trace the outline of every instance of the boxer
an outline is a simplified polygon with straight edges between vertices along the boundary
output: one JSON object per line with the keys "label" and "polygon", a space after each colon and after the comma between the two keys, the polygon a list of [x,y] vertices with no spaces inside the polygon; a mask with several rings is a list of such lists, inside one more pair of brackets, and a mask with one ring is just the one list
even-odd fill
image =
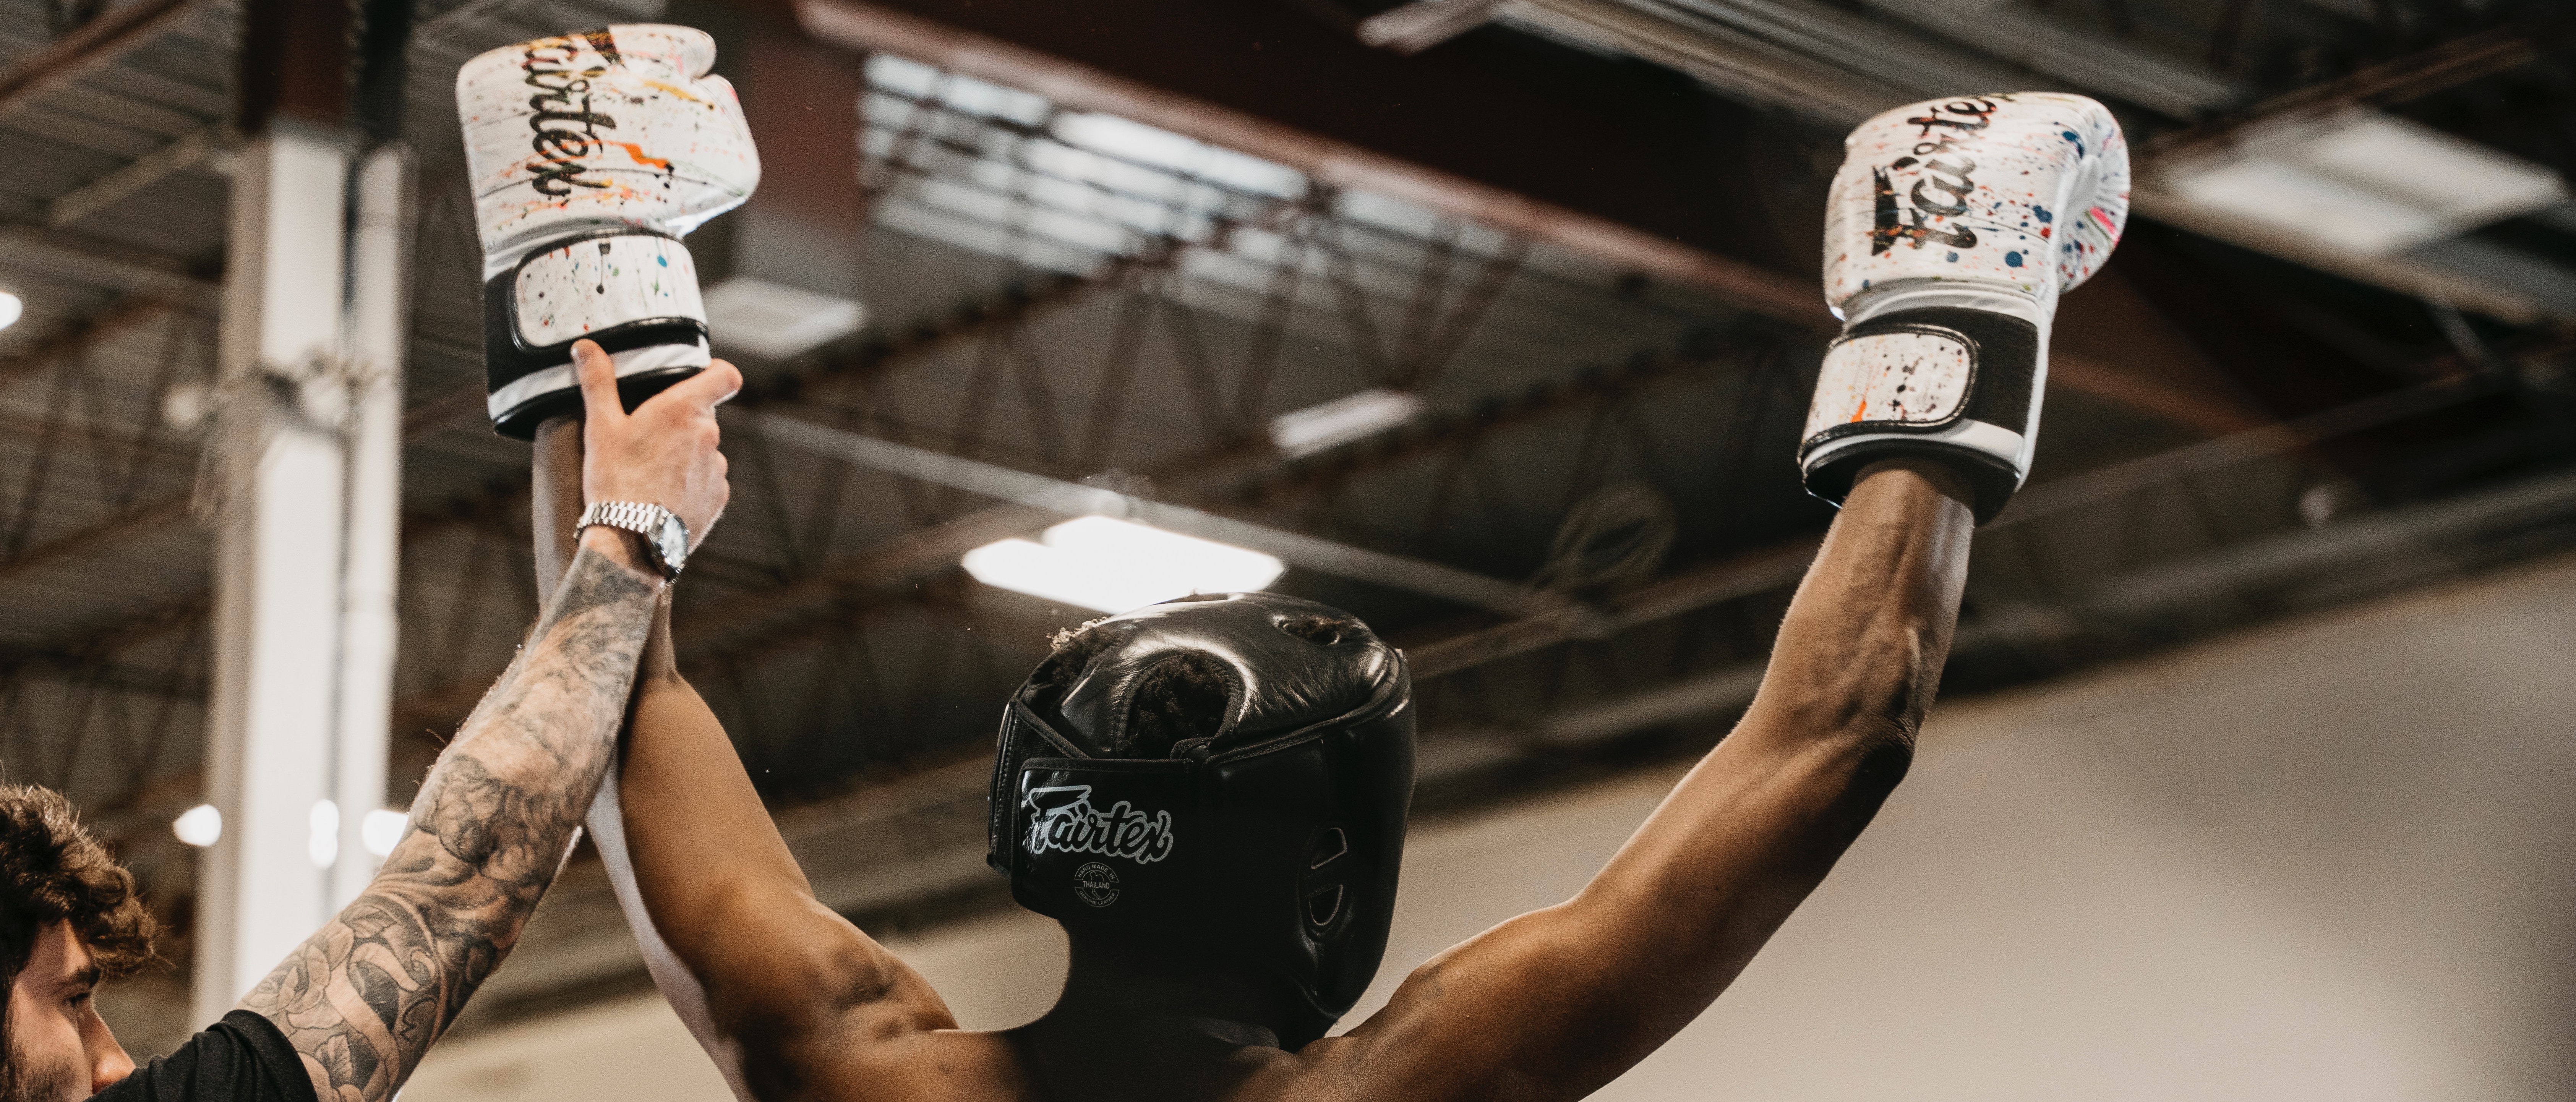
{"label": "boxer", "polygon": [[[96,985],[152,961],[153,922],[136,899],[133,879],[83,828],[62,796],[37,787],[0,785],[0,972],[9,981],[0,1046],[0,1102],[67,1102],[89,1096],[120,1102],[382,1102],[391,1098],[476,989],[504,959],[559,867],[609,762],[653,612],[674,571],[647,536],[602,521],[583,529],[527,643],[430,771],[411,809],[408,828],[366,890],[276,967],[230,1013],[162,1059],[138,1070],[93,1008]],[[712,407],[740,383],[729,367],[707,371],[624,413],[610,357],[586,342],[578,392],[589,413],[577,491],[610,511],[668,516],[690,545],[702,539],[729,495]]]}
{"label": "boxer", "polygon": [[1033,1023],[997,1032],[961,1032],[939,996],[906,964],[814,898],[716,720],[672,665],[660,627],[637,686],[630,742],[599,837],[658,982],[743,1098],[764,1100],[1149,1099],[1574,1099],[1592,1092],[1647,1056],[1712,1002],[1828,871],[1905,774],[1954,629],[1972,532],[2019,488],[2033,454],[2055,297],[2099,269],[2126,218],[2127,155],[2116,123],[2099,104],[2074,96],[2011,93],[1918,104],[1871,119],[1849,136],[1826,227],[1826,299],[1846,327],[1827,352],[1798,459],[1808,488],[1841,508],[1785,618],[1763,683],[1744,717],[1574,899],[1503,923],[1416,968],[1382,1009],[1340,1036],[1326,1036],[1375,975],[1390,924],[1412,777],[1414,711],[1403,657],[1345,613],[1263,593],[1191,598],[1112,617],[1070,633],[1005,705],[992,784],[989,857],[1020,903],[1063,924],[1071,969],[1055,1007]]}

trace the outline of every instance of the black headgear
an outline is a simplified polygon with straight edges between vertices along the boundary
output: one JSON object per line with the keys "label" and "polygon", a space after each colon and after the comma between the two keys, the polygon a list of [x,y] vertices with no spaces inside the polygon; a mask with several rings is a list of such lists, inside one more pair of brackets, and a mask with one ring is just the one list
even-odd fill
{"label": "black headgear", "polygon": [[[1015,900],[1077,933],[1097,931],[1187,939],[1287,975],[1319,1016],[1310,1034],[1318,1037],[1358,999],[1377,971],[1391,920],[1413,779],[1414,737],[1410,682],[1402,656],[1349,615],[1311,601],[1255,592],[1149,606],[1091,626],[1082,645],[1054,656],[1010,699],[1002,724],[991,798],[989,863],[1010,878]],[[1137,686],[1160,666],[1179,659],[1223,679],[1226,710],[1213,735],[1178,740],[1164,759],[1094,757],[1082,748],[1126,746]]]}

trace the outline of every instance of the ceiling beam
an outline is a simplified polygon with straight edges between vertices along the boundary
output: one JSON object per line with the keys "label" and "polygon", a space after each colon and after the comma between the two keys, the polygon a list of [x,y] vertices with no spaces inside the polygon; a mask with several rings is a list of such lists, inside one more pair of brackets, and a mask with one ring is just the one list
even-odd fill
{"label": "ceiling beam", "polygon": [[26,349],[0,359],[0,384],[33,375],[65,359],[80,356],[142,324],[168,316],[174,308],[167,301],[152,296],[128,295],[95,314],[37,342]]}
{"label": "ceiling beam", "polygon": [[56,228],[67,227],[126,198],[147,191],[169,177],[213,162],[220,168],[226,165],[229,136],[225,124],[218,123],[194,132],[50,200],[46,222]]}
{"label": "ceiling beam", "polygon": [[2151,161],[2201,151],[2222,143],[2248,126],[2297,115],[2327,113],[2351,106],[2380,106],[2418,98],[2486,76],[2514,69],[2566,49],[2571,32],[2576,32],[2576,11],[2537,20],[2527,20],[2473,34],[2279,96],[2221,118],[2164,134],[2140,145],[2141,159]]}
{"label": "ceiling beam", "polygon": [[220,296],[220,271],[207,271],[173,257],[45,226],[0,223],[0,264],[28,269],[28,273],[54,283],[69,279],[120,287],[132,293],[153,295],[195,308],[211,308]]}
{"label": "ceiling beam", "polygon": [[0,72],[0,117],[7,114],[157,38],[183,16],[199,6],[199,0],[138,0],[112,8]]}

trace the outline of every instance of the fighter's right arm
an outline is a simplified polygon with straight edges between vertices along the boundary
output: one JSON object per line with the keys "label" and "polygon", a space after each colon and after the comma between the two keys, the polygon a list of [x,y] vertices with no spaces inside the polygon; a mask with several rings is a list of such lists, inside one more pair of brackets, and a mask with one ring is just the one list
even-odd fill
{"label": "fighter's right arm", "polygon": [[[594,834],[658,986],[734,1087],[748,1098],[783,1099],[813,1094],[817,1082],[896,1054],[884,1045],[851,1045],[852,1038],[881,1041],[906,1032],[954,1027],[945,1005],[911,968],[818,900],[768,814],[720,721],[675,665],[667,608],[656,619],[637,676],[625,750],[592,818]],[[540,578],[548,573],[579,502],[580,422],[559,420],[538,431],[535,468],[541,526],[551,525],[559,538],[539,540]],[[613,801],[614,823],[601,821]]]}
{"label": "fighter's right arm", "polygon": [[779,1100],[813,1095],[820,1081],[892,1053],[873,1043],[956,1025],[944,1002],[912,968],[819,900],[778,832],[719,721],[675,666],[648,661],[637,688],[631,738],[618,779],[625,832],[643,902],[664,942],[703,990],[708,1019],[723,1042],[741,1057],[739,1082],[760,1099]]}

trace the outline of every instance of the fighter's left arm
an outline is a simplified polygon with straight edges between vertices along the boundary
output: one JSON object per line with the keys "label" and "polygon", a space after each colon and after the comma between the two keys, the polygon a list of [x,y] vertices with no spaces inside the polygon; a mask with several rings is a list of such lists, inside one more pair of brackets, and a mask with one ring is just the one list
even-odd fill
{"label": "fighter's left arm", "polygon": [[1595,1090],[1652,1052],[1715,1000],[1854,840],[1904,774],[1954,628],[1972,525],[1966,484],[1935,463],[1896,460],[1862,475],[1791,606],[1758,696],[1739,726],[1693,770],[1586,889],[1567,903],[1514,918],[1417,968],[1383,1010],[1344,1037],[1320,1042],[1304,1054],[1317,1075],[1379,1096],[1415,1099],[1575,1099]]}

